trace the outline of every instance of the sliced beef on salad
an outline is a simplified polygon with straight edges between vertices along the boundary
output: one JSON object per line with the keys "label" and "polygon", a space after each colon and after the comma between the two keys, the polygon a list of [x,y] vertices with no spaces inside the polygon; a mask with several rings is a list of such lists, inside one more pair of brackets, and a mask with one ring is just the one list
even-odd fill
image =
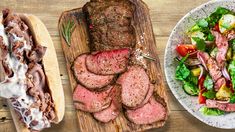
{"label": "sliced beef on salad", "polygon": [[198,96],[198,103],[203,105],[200,110],[203,114],[208,115],[220,115],[225,114],[228,112],[234,112],[235,100],[235,96],[234,92],[235,88],[235,12],[228,9],[222,7],[218,7],[215,11],[206,18],[203,18],[197,21],[187,32],[188,37],[191,39],[191,42],[187,42],[187,44],[181,44],[177,45],[176,50],[179,55],[175,58],[178,63],[175,74],[175,78],[180,81],[182,81],[184,91],[188,94],[192,96]]}

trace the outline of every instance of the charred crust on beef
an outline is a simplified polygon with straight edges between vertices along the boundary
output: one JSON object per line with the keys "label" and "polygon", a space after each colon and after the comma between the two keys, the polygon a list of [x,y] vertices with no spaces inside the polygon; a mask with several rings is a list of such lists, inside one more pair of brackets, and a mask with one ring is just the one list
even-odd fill
{"label": "charred crust on beef", "polygon": [[[133,48],[136,42],[135,31],[133,30],[133,26],[131,25],[131,21],[133,17],[134,7],[132,3],[128,1],[124,0],[114,1],[116,0],[107,1],[103,1],[99,0],[101,1],[93,1],[89,2],[83,7],[83,11],[85,15],[88,25],[88,29],[90,33],[90,38],[91,42],[90,44],[90,48],[94,50],[112,49],[127,48]],[[103,44],[100,48],[99,44]],[[117,41],[114,39],[117,39],[121,41]]]}

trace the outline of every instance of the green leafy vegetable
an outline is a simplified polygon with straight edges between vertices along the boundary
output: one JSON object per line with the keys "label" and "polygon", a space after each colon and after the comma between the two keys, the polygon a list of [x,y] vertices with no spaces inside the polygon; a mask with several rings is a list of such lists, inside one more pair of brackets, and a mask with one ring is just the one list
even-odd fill
{"label": "green leafy vegetable", "polygon": [[215,39],[215,38],[210,32],[207,37],[207,40],[210,41],[214,41]]}
{"label": "green leafy vegetable", "polygon": [[205,107],[201,107],[199,111],[203,114],[209,116],[217,116],[225,114],[225,112],[221,110],[213,108],[208,108],[204,106]]}
{"label": "green leafy vegetable", "polygon": [[214,89],[213,88],[213,82],[212,78],[208,75],[207,75],[203,84],[204,87],[208,90]]}
{"label": "green leafy vegetable", "polygon": [[216,92],[214,90],[210,90],[205,92],[201,95],[207,98],[208,99],[214,99],[216,96]]}
{"label": "green leafy vegetable", "polygon": [[197,49],[203,51],[205,51],[206,45],[204,40],[199,38],[200,37],[192,37],[192,38],[196,43]]}
{"label": "green leafy vegetable", "polygon": [[184,63],[188,57],[190,55],[187,55],[181,59],[178,66],[177,65],[175,76],[177,80],[181,80],[182,81],[186,79],[190,74],[190,70],[188,69]]}
{"label": "green leafy vegetable", "polygon": [[184,63],[188,57],[189,55],[187,54],[186,56],[182,58],[179,62],[179,65],[177,66],[175,76],[177,80],[179,80],[183,81],[184,85],[183,83],[183,88],[187,94],[194,95],[198,95],[199,91],[198,87],[197,89],[198,78],[194,76],[193,76],[192,72],[188,69]]}
{"label": "green leafy vegetable", "polygon": [[204,19],[200,19],[200,20],[196,22],[199,27],[204,27],[202,28],[208,27],[208,22]]}
{"label": "green leafy vegetable", "polygon": [[75,26],[74,21],[72,21],[68,20],[67,22],[62,24],[62,30],[61,30],[63,37],[68,45],[69,47],[71,43],[71,41],[72,32],[73,32],[75,28]]}
{"label": "green leafy vegetable", "polygon": [[233,88],[235,91],[235,60],[232,60],[229,65],[228,67],[228,71],[230,75],[232,83]]}
{"label": "green leafy vegetable", "polygon": [[215,25],[223,15],[228,14],[233,14],[232,11],[229,10],[223,7],[218,7],[215,12],[210,15],[210,16],[206,18],[206,20],[209,24],[209,25],[211,28],[215,26]]}
{"label": "green leafy vegetable", "polygon": [[178,66],[176,70],[176,79],[183,81],[184,80],[190,75],[190,70],[184,65],[186,64],[182,64]]}
{"label": "green leafy vegetable", "polygon": [[233,94],[230,99],[230,103],[235,103],[235,95]]}

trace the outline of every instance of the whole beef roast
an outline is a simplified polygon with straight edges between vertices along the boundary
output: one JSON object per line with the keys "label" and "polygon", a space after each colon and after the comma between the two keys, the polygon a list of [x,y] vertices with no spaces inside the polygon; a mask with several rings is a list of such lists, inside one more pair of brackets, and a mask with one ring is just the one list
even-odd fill
{"label": "whole beef roast", "polygon": [[121,110],[122,106],[121,101],[121,89],[120,85],[118,85],[116,84],[112,90],[111,93],[110,97],[112,98],[112,102],[110,106],[107,108],[99,112],[93,113],[94,118],[95,118],[100,121],[103,122],[107,123],[108,122],[115,119],[119,114]]}
{"label": "whole beef roast", "polygon": [[130,54],[130,50],[126,48],[122,49],[112,50],[107,51],[103,51],[97,52],[87,56],[86,61],[86,65],[88,70],[93,73],[101,75],[107,75],[116,74],[124,72],[127,68],[128,63]]}
{"label": "whole beef roast", "polygon": [[146,97],[149,90],[150,84],[149,78],[144,69],[140,66],[134,65],[135,66],[130,66],[126,72],[124,73],[118,78],[117,83],[121,85],[122,87],[122,93],[121,95],[122,99],[122,103],[127,107],[135,107],[139,106],[143,102]]}
{"label": "whole beef roast", "polygon": [[84,87],[78,84],[73,93],[73,98],[74,104],[76,108],[82,110],[82,111],[91,112],[97,112],[105,109],[110,106],[112,98],[109,96],[113,86],[106,86],[108,87],[106,91],[98,92],[94,92],[90,91]]}
{"label": "whole beef roast", "polygon": [[134,46],[136,42],[135,33],[131,24],[131,21],[133,17],[134,7],[132,3],[126,0],[94,0],[90,2],[89,2],[83,7],[83,11],[85,14],[87,21],[89,25],[89,30],[91,41],[90,45],[90,49],[97,51],[124,48],[130,48]]}
{"label": "whole beef roast", "polygon": [[113,75],[99,75],[92,73],[87,70],[85,62],[86,62],[86,60],[87,54],[83,54],[79,56],[78,56],[74,62],[73,68],[74,74],[78,82],[87,88],[89,88],[91,90],[99,90],[105,86],[106,86],[113,82],[115,76]]}
{"label": "whole beef roast", "polygon": [[164,120],[167,114],[167,111],[164,105],[157,101],[156,101],[154,97],[152,96],[147,104],[144,105],[144,106],[134,110],[127,110],[126,113],[127,118],[132,122],[136,124],[150,124],[154,122]]}

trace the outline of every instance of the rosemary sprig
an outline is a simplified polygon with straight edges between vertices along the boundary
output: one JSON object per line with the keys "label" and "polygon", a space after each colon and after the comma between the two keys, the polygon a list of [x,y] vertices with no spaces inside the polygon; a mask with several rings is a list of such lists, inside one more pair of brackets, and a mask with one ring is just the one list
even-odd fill
{"label": "rosemary sprig", "polygon": [[143,56],[143,57],[152,61],[156,61],[156,59],[147,55],[143,53],[140,55]]}
{"label": "rosemary sprig", "polygon": [[75,24],[74,21],[68,20],[67,22],[62,24],[62,33],[63,37],[68,45],[69,47],[71,44],[71,37],[73,32],[75,28]]}

